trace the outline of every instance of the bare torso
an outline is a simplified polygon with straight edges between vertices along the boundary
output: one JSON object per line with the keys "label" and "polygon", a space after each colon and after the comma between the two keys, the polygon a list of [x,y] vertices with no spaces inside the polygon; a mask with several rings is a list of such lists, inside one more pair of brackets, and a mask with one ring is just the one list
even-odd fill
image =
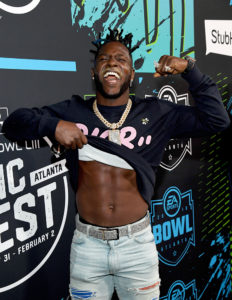
{"label": "bare torso", "polygon": [[120,226],[135,222],[144,216],[148,208],[147,204],[140,194],[137,187],[135,171],[114,167],[94,161],[79,161],[79,170],[78,189],[76,197],[78,211],[81,217],[90,223],[107,227]]}

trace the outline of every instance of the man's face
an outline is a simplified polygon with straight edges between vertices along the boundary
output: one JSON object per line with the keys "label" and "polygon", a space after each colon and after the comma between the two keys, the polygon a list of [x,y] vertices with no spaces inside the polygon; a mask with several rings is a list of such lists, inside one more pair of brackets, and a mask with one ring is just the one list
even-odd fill
{"label": "man's face", "polygon": [[114,99],[120,97],[124,92],[129,90],[130,81],[134,79],[134,71],[132,67],[132,60],[129,53],[128,49],[124,45],[119,42],[109,42],[101,48],[98,55],[96,59],[96,64],[94,70],[93,69],[95,79],[96,87],[97,91],[101,93],[105,98]]}

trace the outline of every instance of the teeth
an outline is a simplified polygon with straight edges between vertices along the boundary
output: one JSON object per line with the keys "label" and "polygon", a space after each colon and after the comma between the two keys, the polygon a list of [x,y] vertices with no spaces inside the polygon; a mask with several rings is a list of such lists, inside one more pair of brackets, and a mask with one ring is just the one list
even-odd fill
{"label": "teeth", "polygon": [[105,78],[109,76],[114,76],[118,79],[120,79],[120,76],[115,72],[110,71],[105,73],[104,78]]}

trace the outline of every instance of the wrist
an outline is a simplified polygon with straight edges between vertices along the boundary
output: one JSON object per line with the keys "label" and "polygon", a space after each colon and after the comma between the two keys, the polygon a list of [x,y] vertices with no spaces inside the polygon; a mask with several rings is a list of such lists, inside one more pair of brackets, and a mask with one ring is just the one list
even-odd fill
{"label": "wrist", "polygon": [[188,74],[194,67],[196,60],[189,56],[185,56],[184,58],[187,62],[187,66],[183,73],[184,74]]}

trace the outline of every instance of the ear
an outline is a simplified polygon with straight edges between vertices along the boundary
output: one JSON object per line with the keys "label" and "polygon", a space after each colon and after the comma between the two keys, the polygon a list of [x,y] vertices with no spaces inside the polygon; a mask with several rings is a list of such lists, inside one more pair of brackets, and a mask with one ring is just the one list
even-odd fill
{"label": "ear", "polygon": [[132,68],[131,77],[132,82],[133,81],[135,76],[135,72],[134,68]]}

